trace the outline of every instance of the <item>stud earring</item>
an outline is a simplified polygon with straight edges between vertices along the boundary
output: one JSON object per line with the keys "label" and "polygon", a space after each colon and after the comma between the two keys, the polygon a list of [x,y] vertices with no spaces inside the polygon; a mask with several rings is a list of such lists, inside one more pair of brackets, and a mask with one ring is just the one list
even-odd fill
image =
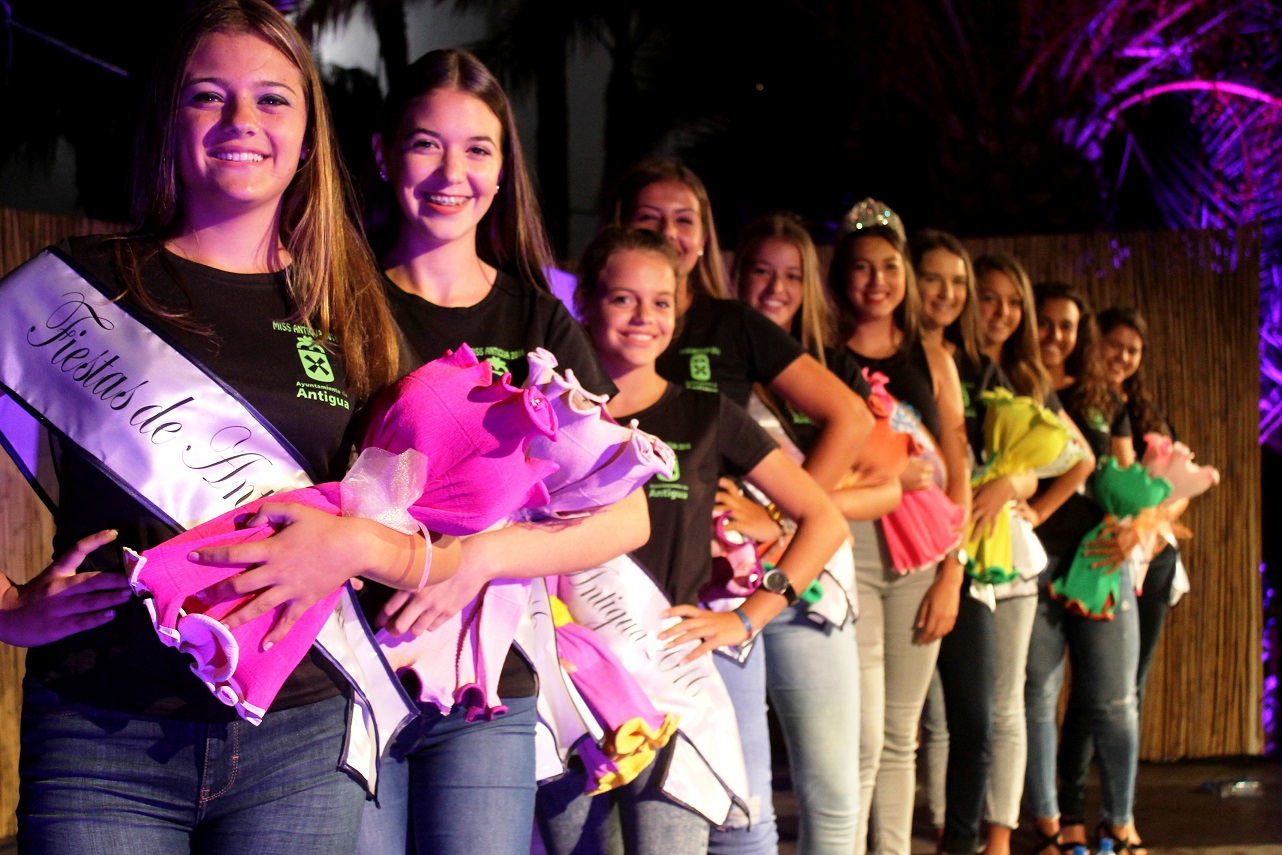
{"label": "stud earring", "polygon": [[386,167],[379,167],[379,176],[383,182],[388,182],[388,175]]}

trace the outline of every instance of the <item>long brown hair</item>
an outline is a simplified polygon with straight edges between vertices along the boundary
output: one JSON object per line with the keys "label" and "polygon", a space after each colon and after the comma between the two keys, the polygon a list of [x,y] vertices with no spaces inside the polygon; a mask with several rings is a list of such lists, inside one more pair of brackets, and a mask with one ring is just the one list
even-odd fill
{"label": "long brown hair", "polygon": [[1075,348],[1065,359],[1065,373],[1074,378],[1079,393],[1073,397],[1073,412],[1080,420],[1090,423],[1093,414],[1098,413],[1107,421],[1112,421],[1116,413],[1117,400],[1106,380],[1098,343],[1099,335],[1097,325],[1089,303],[1081,292],[1064,282],[1040,282],[1033,288],[1036,307],[1040,309],[1047,301],[1055,299],[1071,301],[1078,307],[1079,321]]}
{"label": "long brown hair", "polygon": [[1045,401],[1052,388],[1052,381],[1041,360],[1036,311],[1031,283],[1023,266],[1013,255],[1000,251],[992,251],[975,260],[975,273],[977,280],[990,271],[1005,274],[1016,286],[1021,299],[1021,319],[1018,329],[1001,345],[1000,366],[1017,393],[1041,402]]}
{"label": "long brown hair", "polygon": [[798,215],[786,212],[777,212],[759,218],[748,225],[741,234],[735,252],[731,279],[737,299],[744,300],[740,279],[746,272],[744,266],[754,251],[767,240],[779,240],[796,247],[801,258],[802,290],[802,303],[792,322],[790,333],[801,342],[803,348],[821,364],[826,365],[825,347],[835,343],[836,329],[836,316],[823,287],[818,256],[811,236]]}
{"label": "long brown hair", "polygon": [[318,326],[324,338],[332,334],[339,340],[351,392],[363,399],[393,379],[397,364],[396,333],[383,293],[378,269],[359,228],[354,223],[350,184],[335,147],[331,122],[318,71],[302,38],[276,10],[262,0],[211,0],[198,7],[179,32],[164,63],[152,78],[150,95],[141,129],[134,179],[134,211],[142,240],[120,240],[115,251],[126,294],[146,310],[182,324],[182,316],[155,303],[144,290],[139,273],[142,263],[158,252],[159,243],[178,235],[185,224],[176,161],[176,125],[187,66],[206,38],[215,33],[248,34],[265,40],[297,68],[304,82],[307,110],[306,155],[281,200],[280,237],[292,260],[284,272],[289,294],[297,308],[297,318]]}
{"label": "long brown hair", "polygon": [[977,369],[981,364],[979,348],[981,335],[978,311],[977,277],[970,255],[963,244],[951,233],[940,230],[926,229],[914,235],[910,242],[913,268],[918,270],[926,253],[938,249],[944,250],[958,257],[963,261],[967,284],[967,295],[960,314],[956,320],[943,330],[944,339],[954,344]]}
{"label": "long brown hair", "polygon": [[893,318],[903,337],[898,350],[905,351],[915,344],[920,334],[921,301],[906,240],[896,228],[886,225],[874,225],[846,233],[835,246],[826,283],[829,297],[838,310],[838,333],[843,345],[854,332],[857,325],[856,311],[847,294],[847,279],[856,241],[868,238],[880,238],[890,244],[900,256],[904,267],[905,296],[893,313]]}
{"label": "long brown hair", "polygon": [[[1170,429],[1147,388],[1144,367],[1143,353],[1141,360],[1135,372],[1123,382],[1122,388],[1126,398],[1126,406],[1135,436],[1142,438],[1147,432],[1170,436]],[[1106,336],[1115,329],[1123,326],[1133,330],[1140,338],[1145,351],[1148,347],[1148,328],[1145,320],[1138,310],[1128,307],[1111,307],[1098,315],[1098,325],[1101,336]]]}
{"label": "long brown hair", "polygon": [[[545,272],[552,264],[552,255],[537,199],[528,173],[510,101],[497,79],[477,57],[463,50],[434,50],[420,57],[401,74],[385,100],[379,129],[387,147],[398,137],[404,117],[412,102],[436,90],[454,90],[471,95],[483,102],[499,120],[501,127],[502,178],[492,204],[476,228],[476,252],[483,261],[551,293]],[[403,217],[385,183],[373,182],[366,220],[373,247],[381,255],[391,248]]]}
{"label": "long brown hair", "polygon": [[686,186],[694,195],[698,203],[700,220],[706,241],[705,249],[688,278],[690,293],[721,299],[729,296],[722,256],[711,209],[710,198],[704,184],[691,169],[674,161],[656,160],[634,165],[621,176],[611,190],[603,209],[607,225],[626,226],[636,206],[636,199],[644,188],[662,181],[676,181]]}

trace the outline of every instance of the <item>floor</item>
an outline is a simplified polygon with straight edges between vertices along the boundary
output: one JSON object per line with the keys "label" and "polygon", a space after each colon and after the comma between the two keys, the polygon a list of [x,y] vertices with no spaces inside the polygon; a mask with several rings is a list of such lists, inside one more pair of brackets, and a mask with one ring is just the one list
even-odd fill
{"label": "floor", "polygon": [[[1234,855],[1282,855],[1282,763],[1250,758],[1237,760],[1197,761],[1169,764],[1141,764],[1137,787],[1136,824],[1151,852],[1157,855]],[[776,782],[776,801],[781,837],[780,855],[795,855],[797,804],[785,780]],[[936,851],[924,804],[919,804],[914,834],[913,855],[927,855]],[[1238,780],[1258,781],[1255,796],[1222,797],[1211,792],[1210,783]],[[1036,837],[1025,827],[1014,834],[1011,851],[1019,853],[1031,852]],[[1098,787],[1092,779],[1088,816],[1097,808]]]}

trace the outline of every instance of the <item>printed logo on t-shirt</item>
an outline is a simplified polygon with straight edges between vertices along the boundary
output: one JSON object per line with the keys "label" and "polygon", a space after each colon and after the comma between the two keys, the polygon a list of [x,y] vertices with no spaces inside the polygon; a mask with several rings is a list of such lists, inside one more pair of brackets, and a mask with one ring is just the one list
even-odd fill
{"label": "printed logo on t-shirt", "polygon": [[669,478],[658,474],[648,482],[646,486],[648,499],[669,499],[683,501],[689,498],[689,486],[680,482],[680,454],[691,449],[692,445],[688,442],[667,442],[666,444],[676,453],[674,463],[673,475]]}
{"label": "printed logo on t-shirt", "polygon": [[481,346],[472,348],[478,359],[488,361],[491,365],[493,373],[496,378],[510,372],[514,373],[514,380],[519,382],[520,378],[516,377],[512,365],[520,367],[525,365],[524,359],[527,351],[519,350],[511,350],[493,346]]}
{"label": "printed logo on t-shirt", "polygon": [[711,378],[711,368],[709,359],[707,353],[697,353],[692,356],[690,360],[690,375],[693,380],[702,381],[709,381]]}
{"label": "printed logo on t-shirt", "polygon": [[1103,433],[1108,433],[1110,429],[1107,421],[1103,413],[1098,410],[1091,410],[1089,418],[1092,430]]}
{"label": "printed logo on t-shirt", "polygon": [[[334,382],[337,378],[320,332],[304,324],[281,321],[271,321],[272,332],[284,333],[294,336],[294,346],[299,358],[303,375],[308,379],[296,381],[295,399],[313,401],[346,410],[352,409],[350,399],[345,389]],[[328,338],[329,344],[335,344],[338,340],[332,334]]]}
{"label": "printed logo on t-shirt", "polygon": [[300,336],[297,340],[297,349],[306,374],[310,379],[323,383],[332,382],[335,378],[323,345],[310,336]]}

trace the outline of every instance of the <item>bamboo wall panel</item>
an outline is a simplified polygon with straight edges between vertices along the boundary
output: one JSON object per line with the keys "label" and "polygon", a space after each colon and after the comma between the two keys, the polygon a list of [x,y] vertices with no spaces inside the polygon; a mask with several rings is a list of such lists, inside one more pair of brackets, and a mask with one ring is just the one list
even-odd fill
{"label": "bamboo wall panel", "polygon": [[[25,581],[38,573],[51,560],[52,519],[7,455],[0,450],[0,554],[3,558],[5,572],[16,581]],[[0,643],[0,838],[12,836],[16,830],[18,740],[24,651]],[[119,231],[120,227],[113,224],[42,213],[17,211],[0,208],[0,275],[5,274],[44,247],[69,235]]]}
{"label": "bamboo wall panel", "polygon": [[1058,278],[1087,292],[1097,310],[1113,305],[1133,305],[1145,315],[1151,331],[1143,362],[1152,392],[1173,425],[1202,461],[1219,467],[1223,483],[1193,502],[1185,520],[1196,536],[1182,548],[1194,590],[1170,613],[1148,682],[1142,731],[1141,757],[1160,760],[1259,753],[1262,749],[1261,582],[1258,570],[1261,557],[1260,457],[1257,441],[1259,239],[1249,234],[1235,247],[1213,232],[1077,235],[967,240],[972,252],[1004,248],[1024,261],[1034,282]]}

